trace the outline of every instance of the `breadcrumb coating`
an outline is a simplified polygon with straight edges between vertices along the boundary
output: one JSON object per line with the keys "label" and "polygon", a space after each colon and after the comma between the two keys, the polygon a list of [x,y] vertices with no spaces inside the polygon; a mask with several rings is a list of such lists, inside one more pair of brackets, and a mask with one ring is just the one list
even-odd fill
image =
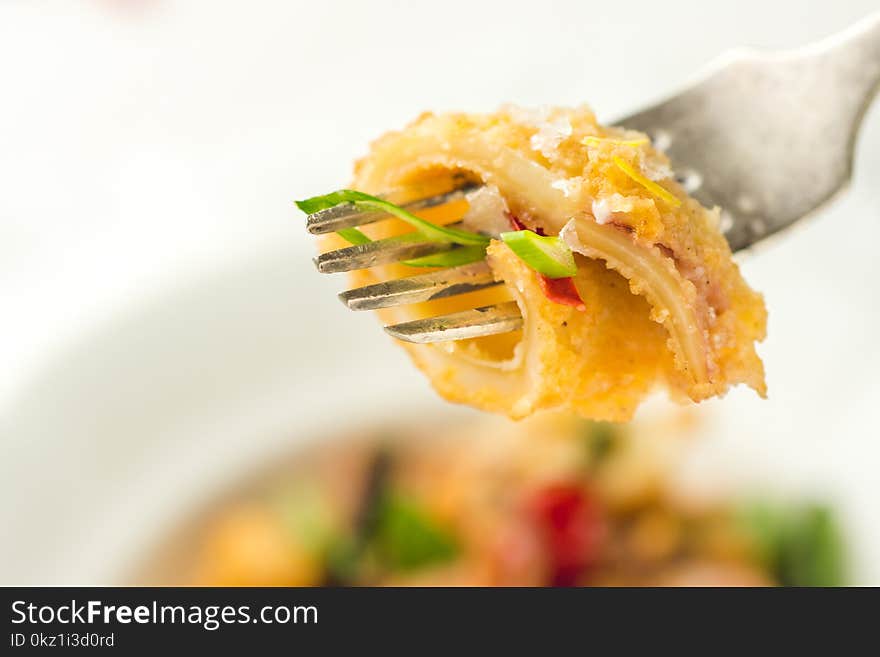
{"label": "breadcrumb coating", "polygon": [[[698,401],[724,393],[730,386],[743,382],[765,396],[764,370],[754,345],[765,337],[766,313],[762,297],[745,284],[720,229],[718,209],[705,209],[673,179],[671,164],[641,133],[599,126],[589,108],[525,110],[508,106],[493,114],[424,114],[401,131],[388,133],[373,143],[370,153],[356,164],[353,188],[401,202],[447,189],[463,180],[479,181],[497,189],[510,213],[529,228],[563,236],[577,254],[578,275],[573,279],[587,307],[582,311],[550,301],[542,294],[537,275],[501,242],[492,241],[487,259],[502,287],[461,297],[378,311],[387,324],[515,299],[524,314],[522,332],[452,343],[403,346],[444,398],[521,419],[541,409],[570,409],[590,418],[621,421],[631,418],[641,400],[657,387],[665,387],[673,398]],[[358,286],[425,271],[394,264],[353,273],[353,283]],[[455,204],[419,214],[440,224],[460,219],[468,205]],[[397,219],[363,227],[373,240],[407,231]],[[335,236],[323,244],[328,249],[342,245]]]}

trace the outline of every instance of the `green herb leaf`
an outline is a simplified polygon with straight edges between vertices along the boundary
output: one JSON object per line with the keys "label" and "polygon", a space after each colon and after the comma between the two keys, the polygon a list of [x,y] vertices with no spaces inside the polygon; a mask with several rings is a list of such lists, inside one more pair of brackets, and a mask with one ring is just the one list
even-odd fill
{"label": "green herb leaf", "polygon": [[486,249],[482,246],[460,246],[449,251],[404,261],[403,264],[414,267],[450,267],[457,266],[479,261],[485,258],[486,254]]}
{"label": "green herb leaf", "polygon": [[349,585],[356,581],[360,564],[361,551],[351,537],[341,535],[334,538],[327,547],[325,558],[325,577],[328,582],[334,584]]}
{"label": "green herb leaf", "polygon": [[337,235],[338,235],[353,245],[358,245],[370,243],[372,240],[357,228],[346,228],[336,231]]}
{"label": "green herb leaf", "polygon": [[541,236],[531,230],[521,230],[501,233],[500,237],[522,261],[534,270],[550,278],[564,278],[576,275],[577,269],[572,251],[558,236]]}
{"label": "green herb leaf", "polygon": [[332,512],[321,489],[314,482],[307,481],[283,487],[276,495],[274,501],[285,528],[295,539],[307,549],[317,553],[324,550],[337,529]]}
{"label": "green herb leaf", "polygon": [[453,559],[459,551],[454,537],[436,523],[420,508],[412,502],[395,495],[387,495],[383,503],[373,544],[377,555],[385,566],[393,569],[410,570]]}
{"label": "green herb leaf", "polygon": [[617,425],[603,421],[583,421],[581,432],[586,442],[586,446],[591,466],[597,466],[607,459],[619,444],[621,438]]}
{"label": "green herb leaf", "polygon": [[787,586],[841,586],[845,579],[845,558],[842,540],[832,511],[826,507],[814,504],[797,507],[781,507],[764,504],[749,506],[742,515],[748,530],[756,541],[765,564],[775,575],[780,584]]}
{"label": "green herb leaf", "polygon": [[296,201],[297,208],[310,214],[345,203],[350,203],[359,209],[380,211],[393,215],[411,225],[427,239],[431,241],[468,245],[489,245],[489,238],[480,234],[439,226],[418,217],[397,205],[373,196],[353,190],[339,190],[326,195],[314,197],[301,201]]}
{"label": "green herb leaf", "polygon": [[[408,260],[402,261],[403,264],[413,267],[452,267],[479,261],[485,258],[486,250],[484,246],[459,246],[452,250]],[[369,243],[373,241],[361,231],[355,228],[346,228],[335,232],[354,246]],[[399,236],[399,241],[418,241],[417,236]]]}
{"label": "green herb leaf", "polygon": [[832,512],[827,508],[815,505],[811,505],[800,510],[792,531],[787,557],[788,579],[795,586],[840,586],[844,579],[843,556],[842,544]]}

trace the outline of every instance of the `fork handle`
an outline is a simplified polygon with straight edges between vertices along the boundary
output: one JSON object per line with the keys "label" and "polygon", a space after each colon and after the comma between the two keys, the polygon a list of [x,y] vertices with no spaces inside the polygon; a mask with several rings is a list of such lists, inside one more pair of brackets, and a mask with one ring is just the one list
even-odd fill
{"label": "fork handle", "polygon": [[852,26],[818,44],[819,58],[834,70],[834,88],[830,92],[844,95],[853,105],[858,121],[868,108],[880,88],[880,12],[875,12]]}

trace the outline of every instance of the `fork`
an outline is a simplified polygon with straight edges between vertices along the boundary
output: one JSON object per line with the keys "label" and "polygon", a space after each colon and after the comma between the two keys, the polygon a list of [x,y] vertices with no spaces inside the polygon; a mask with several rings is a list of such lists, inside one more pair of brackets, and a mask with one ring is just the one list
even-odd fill
{"label": "fork", "polygon": [[[707,207],[721,207],[721,227],[733,251],[743,251],[816,211],[844,188],[851,176],[855,142],[860,123],[880,85],[880,16],[878,12],[836,35],[795,50],[779,52],[738,50],[721,57],[699,81],[667,100],[615,122],[621,126],[647,133],[656,148],[667,153],[685,190]],[[340,298],[351,310],[373,310],[464,294],[500,284],[484,261],[374,284],[340,293]],[[394,337],[408,342],[427,343],[473,338],[519,330],[523,321],[516,303],[510,302],[386,326],[384,330]],[[442,252],[455,246],[390,238],[327,252],[314,259],[321,273],[350,271]],[[307,231],[318,235],[379,221],[388,215],[356,210],[348,204],[309,214]],[[416,211],[461,199],[476,188],[471,186],[410,202],[402,207]]]}

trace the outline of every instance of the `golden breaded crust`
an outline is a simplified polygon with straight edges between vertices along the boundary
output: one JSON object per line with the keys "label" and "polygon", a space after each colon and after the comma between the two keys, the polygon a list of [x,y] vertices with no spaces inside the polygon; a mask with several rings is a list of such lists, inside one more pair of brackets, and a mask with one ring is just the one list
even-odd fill
{"label": "golden breaded crust", "polygon": [[[537,274],[498,241],[489,246],[488,257],[494,273],[507,284],[494,291],[379,312],[386,324],[512,299],[519,303],[525,318],[523,333],[441,345],[403,345],[440,394],[451,400],[519,418],[546,408],[569,408],[592,418],[628,420],[644,397],[656,386],[667,386],[673,397],[699,400],[724,393],[732,384],[745,383],[765,395],[764,368],[753,346],[765,336],[766,314],[761,296],[745,285],[720,229],[717,210],[707,210],[688,196],[673,178],[669,162],[638,133],[600,127],[588,108],[529,111],[509,107],[488,115],[424,114],[402,131],[388,133],[373,144],[370,154],[357,163],[353,188],[401,201],[447,188],[463,177],[496,187],[512,214],[530,228],[564,234],[579,253],[576,283],[587,308],[583,311],[549,301],[541,292]],[[399,264],[352,274],[355,286],[422,272]],[[363,228],[374,240],[408,230],[400,221],[388,220]],[[464,207],[428,211],[424,217],[443,224],[461,217]],[[626,173],[621,162],[667,190],[662,196]],[[326,246],[340,245],[330,237]]]}

